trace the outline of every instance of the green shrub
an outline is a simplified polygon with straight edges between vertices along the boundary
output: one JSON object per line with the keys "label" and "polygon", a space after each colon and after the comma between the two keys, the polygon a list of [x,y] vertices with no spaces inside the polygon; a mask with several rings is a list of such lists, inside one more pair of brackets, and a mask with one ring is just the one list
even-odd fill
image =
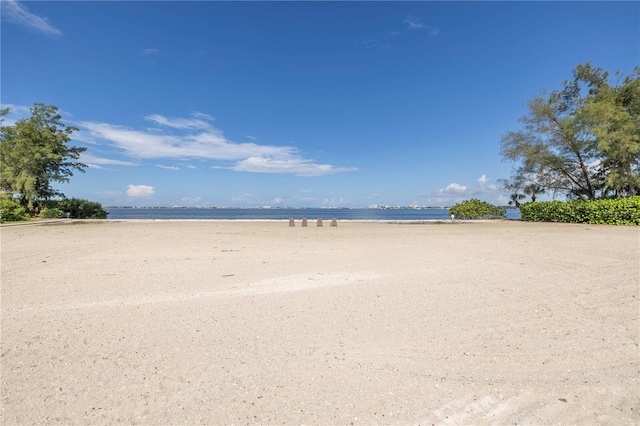
{"label": "green shrub", "polygon": [[0,223],[19,221],[28,221],[29,217],[24,209],[19,203],[14,200],[10,194],[2,193],[4,194],[0,194]]}
{"label": "green shrub", "polygon": [[63,213],[61,209],[55,208],[48,208],[46,207],[42,209],[38,215],[39,218],[58,218],[62,217]]}
{"label": "green shrub", "polygon": [[51,208],[54,207],[68,213],[70,218],[85,219],[106,219],[109,212],[107,212],[100,203],[90,201],[83,199],[71,198],[73,199],[66,199],[49,201],[47,205]]}
{"label": "green shrub", "polygon": [[472,199],[470,200],[466,200],[454,206],[449,209],[449,214],[454,216],[458,219],[487,219],[506,218],[506,211],[505,209],[477,199]]}
{"label": "green shrub", "polygon": [[577,200],[565,202],[557,201],[526,203],[520,207],[521,219],[525,221],[544,222],[555,222],[601,224],[622,225],[640,225],[640,196],[623,198],[591,200]]}

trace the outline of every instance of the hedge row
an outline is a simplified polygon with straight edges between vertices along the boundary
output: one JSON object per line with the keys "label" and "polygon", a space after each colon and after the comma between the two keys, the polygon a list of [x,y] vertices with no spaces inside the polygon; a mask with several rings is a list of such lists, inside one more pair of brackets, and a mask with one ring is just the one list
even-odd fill
{"label": "hedge row", "polygon": [[59,210],[61,215],[57,217],[62,216],[62,212],[68,213],[70,218],[85,219],[106,219],[108,214],[108,213],[100,203],[83,199],[71,198],[72,199],[53,200],[49,200],[44,203],[46,208],[51,211]]}
{"label": "hedge row", "polygon": [[565,202],[555,201],[527,203],[520,206],[521,219],[525,221],[542,222],[555,222],[601,224],[622,225],[640,225],[640,196],[613,199],[585,200],[578,200]]}

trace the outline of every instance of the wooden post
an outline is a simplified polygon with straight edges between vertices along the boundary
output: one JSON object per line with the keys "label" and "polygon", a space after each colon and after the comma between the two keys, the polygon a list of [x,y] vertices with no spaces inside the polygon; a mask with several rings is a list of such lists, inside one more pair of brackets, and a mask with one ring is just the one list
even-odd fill
{"label": "wooden post", "polygon": [[302,221],[302,227],[307,227],[307,218],[303,218]]}
{"label": "wooden post", "polygon": [[317,225],[318,227],[322,227],[323,226],[322,219],[323,218],[318,218],[317,221]]}
{"label": "wooden post", "polygon": [[294,218],[289,218],[289,227],[295,227],[295,223]]}
{"label": "wooden post", "polygon": [[331,226],[333,227],[337,227],[337,220],[336,218],[332,218],[331,222]]}

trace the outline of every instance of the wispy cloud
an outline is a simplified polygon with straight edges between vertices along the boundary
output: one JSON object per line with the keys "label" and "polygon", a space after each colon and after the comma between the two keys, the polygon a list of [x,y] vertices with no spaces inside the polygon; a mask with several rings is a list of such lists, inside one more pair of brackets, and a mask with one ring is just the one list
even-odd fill
{"label": "wispy cloud", "polygon": [[11,126],[15,125],[18,120],[23,119],[29,116],[30,112],[29,107],[10,104],[0,104],[0,110],[8,109],[9,111],[7,115],[0,117],[1,125],[6,126]]}
{"label": "wispy cloud", "polygon": [[155,166],[163,169],[175,171],[180,170],[179,167],[172,166],[168,166],[159,164],[155,164],[157,165]]}
{"label": "wispy cloud", "polygon": [[136,166],[139,164],[132,162],[105,158],[97,157],[90,153],[85,152],[80,155],[79,161],[86,164],[87,164],[91,167],[98,168],[103,168],[97,165],[104,165],[127,166]]}
{"label": "wispy cloud", "polygon": [[436,27],[425,24],[421,17],[406,16],[402,22],[405,30],[396,30],[388,31],[383,34],[374,35],[373,37],[369,37],[361,38],[362,45],[371,49],[387,49],[392,47],[392,41],[396,38],[408,33],[417,30],[424,31],[428,31],[430,36],[437,36],[441,31]]}
{"label": "wispy cloud", "polygon": [[356,168],[337,167],[325,164],[317,164],[310,160],[295,156],[290,157],[292,158],[279,159],[260,157],[251,157],[236,163],[231,169],[238,171],[267,173],[290,174],[310,177],[345,172],[356,171]]}
{"label": "wispy cloud", "polygon": [[146,119],[162,126],[181,131],[179,136],[163,129],[137,130],[122,126],[107,123],[87,121],[77,124],[89,138],[115,147],[127,156],[140,159],[200,159],[234,163],[229,165],[218,164],[214,167],[246,172],[293,174],[300,176],[316,176],[358,170],[352,167],[338,167],[326,164],[317,164],[313,160],[304,158],[294,147],[286,146],[260,145],[252,142],[246,143],[238,143],[228,140],[219,129],[214,128],[210,123],[200,118],[185,118],[167,117],[155,114],[146,117]]}
{"label": "wispy cloud", "polygon": [[415,30],[427,30],[431,36],[435,36],[439,35],[440,31],[437,27],[431,26],[424,23],[420,17],[407,16],[403,22],[408,29]]}
{"label": "wispy cloud", "polygon": [[407,28],[412,29],[424,29],[425,25],[422,23],[420,18],[413,17],[411,16],[406,16],[403,22],[406,26]]}
{"label": "wispy cloud", "polygon": [[159,53],[161,52],[157,49],[153,48],[144,48],[146,49],[141,49],[139,53],[141,54],[139,55],[145,56],[154,55]]}
{"label": "wispy cloud", "polygon": [[387,49],[391,47],[391,44],[387,42],[382,39],[370,38],[366,38],[368,39],[362,39],[362,42],[365,47],[373,49]]}
{"label": "wispy cloud", "polygon": [[213,127],[206,120],[210,121],[214,119],[210,115],[199,113],[191,113],[195,118],[186,118],[166,117],[161,115],[155,114],[145,117],[146,120],[154,122],[157,124],[177,129],[190,129],[213,130]]}
{"label": "wispy cloud", "polygon": [[134,185],[130,184],[132,185],[128,185],[128,188],[126,192],[128,197],[133,198],[138,198],[149,197],[155,194],[155,189],[153,186],[145,185]]}
{"label": "wispy cloud", "polygon": [[47,19],[30,12],[28,8],[17,1],[13,0],[2,0],[0,3],[0,9],[2,17],[2,20],[20,25],[28,29],[42,33],[52,35],[62,35],[61,31],[49,23]]}

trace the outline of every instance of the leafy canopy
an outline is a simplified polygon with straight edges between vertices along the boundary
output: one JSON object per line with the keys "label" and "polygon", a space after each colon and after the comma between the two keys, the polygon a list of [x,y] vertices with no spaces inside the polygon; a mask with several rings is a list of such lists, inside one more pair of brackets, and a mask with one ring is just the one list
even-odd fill
{"label": "leafy canopy", "polygon": [[611,192],[618,196],[636,194],[640,179],[640,68],[636,68],[632,74],[624,78],[618,72],[616,85],[610,85],[609,73],[585,63],[577,66],[573,71],[574,79],[563,83],[563,90],[537,95],[527,103],[529,113],[520,119],[523,126],[521,130],[509,132],[502,137],[501,150],[503,158],[516,164],[511,179],[505,181],[505,188],[514,191],[534,188],[533,195],[546,192],[563,194],[573,198],[593,199],[599,196],[606,196]]}
{"label": "leafy canopy", "polygon": [[466,200],[453,206],[449,210],[449,214],[454,216],[458,219],[497,219],[506,217],[506,213],[505,209],[477,199],[473,199],[469,200]]}
{"label": "leafy canopy", "polygon": [[[70,136],[77,128],[63,125],[56,106],[37,103],[30,109],[32,117],[18,121],[12,126],[0,126],[0,186],[2,191],[19,195],[20,205],[32,211],[39,201],[49,199],[56,196],[64,196],[61,192],[52,187],[52,183],[68,182],[74,171],[83,172],[87,165],[77,161],[86,148],[69,146]],[[1,115],[6,115],[9,110],[3,110]]]}

